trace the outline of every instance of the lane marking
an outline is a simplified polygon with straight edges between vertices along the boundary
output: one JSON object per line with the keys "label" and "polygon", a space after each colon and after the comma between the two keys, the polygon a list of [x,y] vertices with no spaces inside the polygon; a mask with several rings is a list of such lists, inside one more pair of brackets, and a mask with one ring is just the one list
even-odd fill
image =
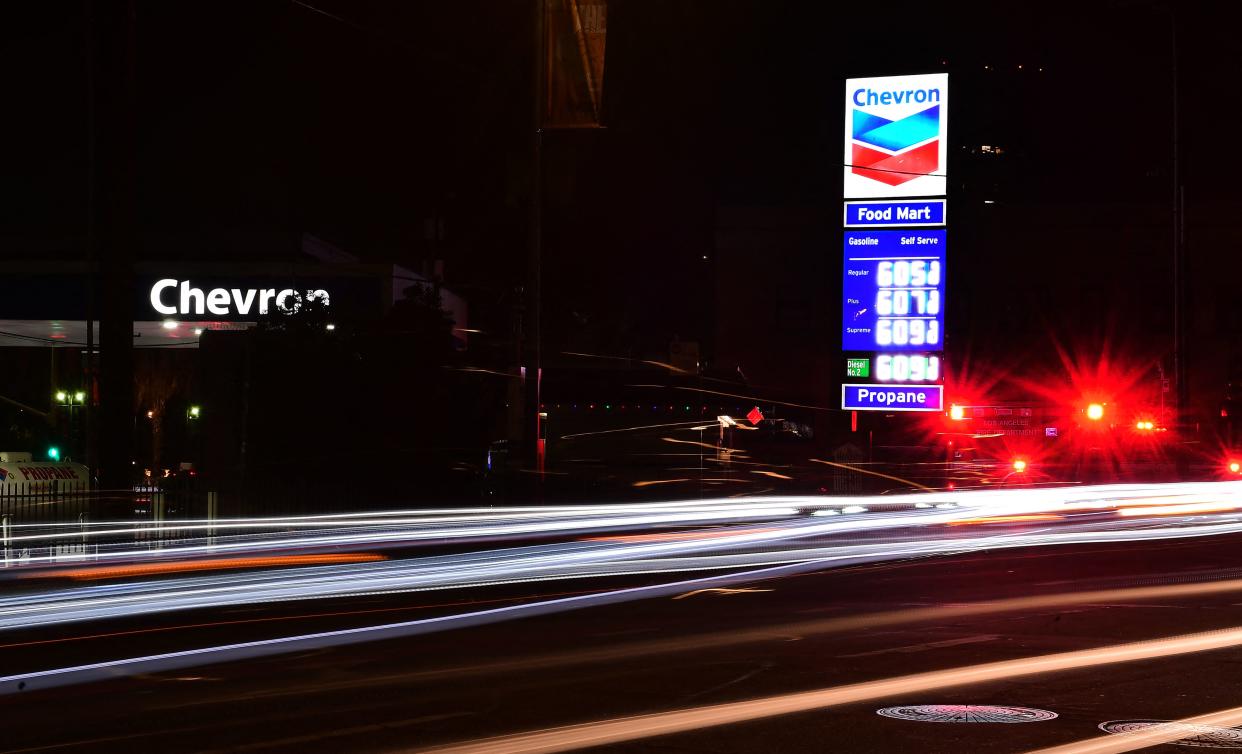
{"label": "lane marking", "polygon": [[978,635],[966,637],[883,649],[851,654],[837,655],[838,658],[850,658],[865,657],[895,653],[911,653],[969,644],[989,642],[998,639],[1000,635]]}

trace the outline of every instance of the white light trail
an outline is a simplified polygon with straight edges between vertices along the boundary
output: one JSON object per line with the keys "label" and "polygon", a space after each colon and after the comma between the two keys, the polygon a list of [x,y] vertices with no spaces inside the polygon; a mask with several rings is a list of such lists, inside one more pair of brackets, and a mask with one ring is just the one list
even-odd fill
{"label": "white light trail", "polygon": [[[47,586],[0,598],[0,631],[207,608],[384,593],[473,588],[503,583],[585,580],[629,575],[721,571],[725,573],[675,585],[733,583],[781,573],[996,549],[1196,537],[1242,532],[1242,520],[1204,510],[1242,506],[1242,482],[1201,484],[1159,484],[934,493],[876,497],[777,496],[628,505],[526,507],[517,509],[450,509],[394,515],[360,514],[201,523],[196,527],[304,526],[308,529],[200,538],[162,549],[101,545],[87,558],[75,554],[74,572],[88,572],[92,564],[176,562],[175,558],[232,557],[282,551],[347,548],[354,553],[385,546],[489,542],[487,549],[381,561],[234,571],[212,562],[213,572],[167,578],[131,577],[126,581],[69,587]],[[578,607],[658,592],[622,590],[546,604]],[[22,542],[32,542],[79,541],[80,533],[69,531],[53,535],[27,534]],[[515,545],[506,540],[533,536],[553,541]],[[614,533],[655,529],[655,533],[619,536]],[[1032,519],[1054,518],[1032,528]],[[1026,517],[1023,526],[1005,526]]]}
{"label": "white light trail", "polygon": [[[1242,532],[1242,522],[1200,517],[1194,524],[1172,519],[1138,522],[1128,519],[1090,517],[1081,523],[1063,522],[1041,528],[963,528],[950,538],[934,525],[987,521],[979,508],[927,510],[801,518],[760,528],[716,529],[705,538],[700,530],[648,539],[640,536],[595,538],[590,541],[559,542],[390,561],[223,573],[42,590],[0,598],[0,630],[210,607],[391,592],[470,588],[499,583],[593,578],[644,573],[690,572],[708,569],[735,570],[782,564],[809,564],[818,568],[1003,548],[1168,539]],[[373,541],[372,534],[335,537],[338,543],[356,548]]]}

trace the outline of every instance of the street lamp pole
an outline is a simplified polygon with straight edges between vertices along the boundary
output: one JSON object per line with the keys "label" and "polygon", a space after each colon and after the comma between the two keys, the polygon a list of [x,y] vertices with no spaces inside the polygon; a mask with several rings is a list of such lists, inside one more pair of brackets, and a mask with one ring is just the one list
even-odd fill
{"label": "street lamp pole", "polygon": [[53,396],[55,403],[67,409],[68,417],[67,438],[70,455],[76,456],[81,443],[83,433],[79,432],[75,419],[75,408],[80,412],[85,412],[87,393],[82,390],[73,391],[57,390]]}

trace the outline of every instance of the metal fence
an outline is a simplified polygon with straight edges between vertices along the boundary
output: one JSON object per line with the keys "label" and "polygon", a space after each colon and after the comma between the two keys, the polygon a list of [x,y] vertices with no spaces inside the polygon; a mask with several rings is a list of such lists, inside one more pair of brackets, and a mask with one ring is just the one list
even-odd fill
{"label": "metal fence", "polygon": [[208,521],[222,517],[274,517],[339,511],[371,505],[385,507],[380,501],[393,506],[399,498],[395,495],[390,499],[361,494],[344,483],[308,483],[304,481],[258,480],[229,484],[204,484],[202,479],[183,477],[157,480],[152,483],[119,490],[91,489],[87,482],[74,479],[0,483],[0,522],[7,526],[28,525],[99,524],[103,522],[148,523],[166,527],[179,521]]}
{"label": "metal fence", "polygon": [[56,479],[43,481],[11,482],[0,486],[0,519],[8,525],[32,523],[68,523],[87,520],[90,516],[96,494],[91,491],[85,481]]}

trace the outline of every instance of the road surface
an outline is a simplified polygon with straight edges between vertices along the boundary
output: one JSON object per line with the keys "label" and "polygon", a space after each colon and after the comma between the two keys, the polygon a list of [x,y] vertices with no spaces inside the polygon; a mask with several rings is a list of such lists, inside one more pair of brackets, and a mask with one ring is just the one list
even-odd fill
{"label": "road surface", "polygon": [[[1181,720],[1242,706],[1242,532],[1217,535],[1042,544],[763,574],[713,586],[655,591],[644,597],[395,638],[271,655],[134,674],[120,666],[114,679],[45,689],[40,683],[6,696],[2,751],[362,751],[561,751],[604,742],[603,751],[666,752],[1026,752],[1107,736],[1097,726],[1110,721]],[[435,618],[662,585],[696,575],[635,571],[602,575],[236,604],[11,628],[0,635],[6,677],[103,661]],[[958,526],[923,524],[883,534],[885,541],[963,541],[964,531],[1016,538],[1068,525],[1061,521],[1003,520]],[[882,707],[909,718],[913,705],[994,705],[1055,713],[1055,717],[1017,711],[1021,723],[916,721],[876,714]],[[642,543],[702,541],[702,527],[627,535]],[[807,539],[753,542],[736,548],[749,553],[808,549]],[[1176,517],[1186,527],[1237,523],[1229,512]],[[12,582],[36,598],[50,583],[69,591],[99,587],[99,583]],[[875,533],[852,532],[810,542],[865,545]],[[1167,526],[1169,519],[1155,516],[1128,521],[1132,533]],[[735,523],[705,531],[753,532],[782,524]],[[186,576],[168,574],[130,579],[182,585]],[[551,543],[559,548],[593,538],[575,535]],[[416,556],[400,550],[386,552],[389,564]],[[977,709],[974,718],[994,719],[997,712]],[[1214,733],[1217,743],[1237,733]]]}

